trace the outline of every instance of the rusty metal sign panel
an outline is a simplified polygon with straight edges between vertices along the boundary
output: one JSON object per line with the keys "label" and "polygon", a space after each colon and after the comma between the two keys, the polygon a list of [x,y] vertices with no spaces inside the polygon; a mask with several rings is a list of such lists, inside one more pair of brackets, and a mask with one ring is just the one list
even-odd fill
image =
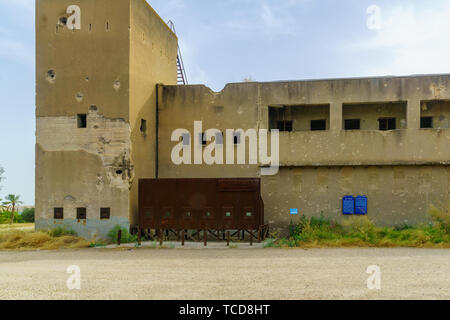
{"label": "rusty metal sign panel", "polygon": [[143,229],[202,230],[208,229],[215,230],[257,230],[264,225],[264,207],[261,195],[261,184],[260,179],[250,178],[236,178],[232,179],[139,179],[139,227]]}

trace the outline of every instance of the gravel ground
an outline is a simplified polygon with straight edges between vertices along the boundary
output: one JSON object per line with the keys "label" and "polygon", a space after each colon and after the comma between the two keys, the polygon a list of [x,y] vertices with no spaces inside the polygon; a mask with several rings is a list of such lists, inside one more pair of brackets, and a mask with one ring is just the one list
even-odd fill
{"label": "gravel ground", "polygon": [[[92,249],[57,251],[23,252],[0,252],[0,299],[200,299],[403,299],[450,299],[450,250],[432,249],[316,249],[312,250],[292,249],[143,249],[138,250],[126,249]],[[366,282],[369,275],[365,273],[369,265],[378,265],[382,271],[381,290],[368,290]],[[69,276],[65,270],[71,265],[78,265],[81,270],[81,290],[68,290],[66,283]]]}

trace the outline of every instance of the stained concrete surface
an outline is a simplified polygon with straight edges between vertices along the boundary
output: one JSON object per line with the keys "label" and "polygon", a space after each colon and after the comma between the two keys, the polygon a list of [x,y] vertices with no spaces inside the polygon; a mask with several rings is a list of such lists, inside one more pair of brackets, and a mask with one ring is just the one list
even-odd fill
{"label": "stained concrete surface", "polygon": [[[205,250],[179,249],[86,249],[78,250],[43,252],[0,252],[0,299],[202,299],[450,299],[450,250],[432,249],[322,249],[306,250],[256,249],[252,250],[234,249],[209,249]],[[66,271],[70,265],[78,265],[81,269],[81,290],[69,291],[65,283],[69,276]],[[365,273],[369,265],[378,265],[381,269],[381,290],[369,290],[366,285],[369,275]]]}

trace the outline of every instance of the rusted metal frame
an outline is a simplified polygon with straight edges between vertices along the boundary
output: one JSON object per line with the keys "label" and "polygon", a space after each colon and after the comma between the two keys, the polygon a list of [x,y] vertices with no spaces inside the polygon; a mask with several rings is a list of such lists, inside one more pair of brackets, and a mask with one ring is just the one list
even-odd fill
{"label": "rusted metal frame", "polygon": [[[221,239],[220,235],[220,231],[219,230],[215,231],[215,230],[208,229],[207,232],[208,230],[209,234],[213,235],[216,239],[220,241]],[[216,233],[217,231],[217,235]]]}

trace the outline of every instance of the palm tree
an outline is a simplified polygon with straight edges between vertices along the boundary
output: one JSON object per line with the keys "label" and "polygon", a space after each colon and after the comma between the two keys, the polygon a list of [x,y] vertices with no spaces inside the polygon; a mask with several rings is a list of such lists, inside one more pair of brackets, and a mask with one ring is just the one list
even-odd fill
{"label": "palm tree", "polygon": [[18,195],[9,194],[6,198],[7,201],[2,203],[5,205],[9,208],[11,208],[11,217],[10,224],[12,225],[14,222],[14,215],[16,206],[23,203],[24,202],[20,201],[20,196]]}

